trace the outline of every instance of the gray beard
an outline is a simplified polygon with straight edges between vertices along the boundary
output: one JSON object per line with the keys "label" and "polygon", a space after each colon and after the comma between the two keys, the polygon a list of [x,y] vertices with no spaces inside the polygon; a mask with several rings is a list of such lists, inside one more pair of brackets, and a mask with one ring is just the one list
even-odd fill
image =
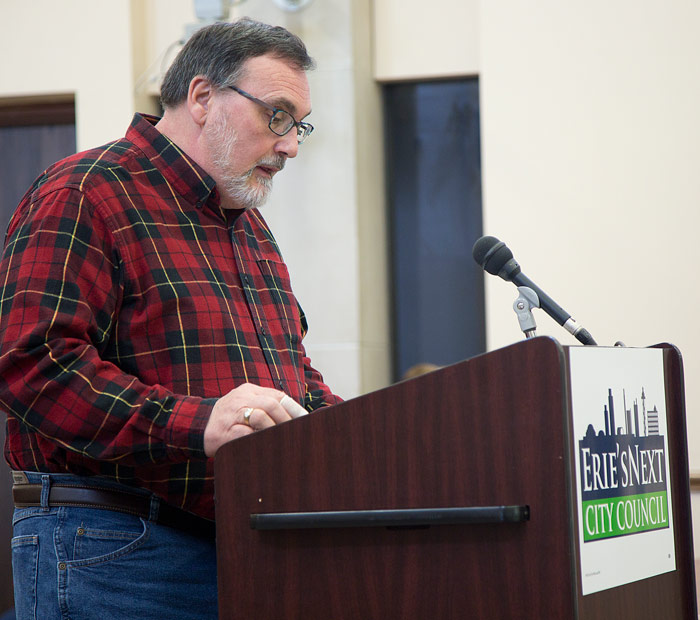
{"label": "gray beard", "polygon": [[[251,178],[254,172],[255,166],[242,175],[236,176],[226,172],[229,168],[238,137],[234,129],[230,127],[223,115],[216,117],[212,127],[208,130],[208,139],[213,151],[212,161],[221,173],[218,185],[220,193],[244,209],[251,209],[260,207],[266,202],[272,188],[272,179],[259,177],[251,183]],[[256,165],[266,165],[282,169],[286,161],[282,156],[269,159],[262,160]]]}
{"label": "gray beard", "polygon": [[243,175],[237,177],[235,176],[225,177],[222,184],[221,190],[236,203],[246,209],[251,209],[260,207],[266,202],[272,188],[272,178],[258,178],[255,182],[251,183],[249,181],[253,173],[253,168]]}

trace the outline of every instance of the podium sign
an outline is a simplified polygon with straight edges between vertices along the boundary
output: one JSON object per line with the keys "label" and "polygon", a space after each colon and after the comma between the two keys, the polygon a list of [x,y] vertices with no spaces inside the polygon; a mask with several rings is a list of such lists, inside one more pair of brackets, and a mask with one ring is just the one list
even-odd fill
{"label": "podium sign", "polygon": [[588,347],[573,347],[568,350],[569,358],[576,479],[578,535],[581,563],[580,571],[583,596],[676,570],[672,491],[669,481],[668,431],[662,350]]}

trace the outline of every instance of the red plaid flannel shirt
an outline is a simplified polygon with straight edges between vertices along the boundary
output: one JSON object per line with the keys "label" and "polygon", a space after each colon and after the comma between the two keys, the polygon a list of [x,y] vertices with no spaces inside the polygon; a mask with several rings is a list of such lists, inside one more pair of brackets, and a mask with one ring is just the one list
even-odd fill
{"label": "red plaid flannel shirt", "polygon": [[151,125],[156,119],[136,115],[124,139],[68,158],[49,168],[28,191],[11,220],[0,270],[0,408],[8,413],[6,458],[13,469],[104,476],[153,491],[169,503],[208,518],[214,517],[212,461],[203,452],[203,431],[215,400],[245,381],[282,390],[310,410],[339,402],[310,364],[302,344],[307,324],[290,286],[289,275],[275,241],[259,211],[227,212],[221,208],[213,179]]}

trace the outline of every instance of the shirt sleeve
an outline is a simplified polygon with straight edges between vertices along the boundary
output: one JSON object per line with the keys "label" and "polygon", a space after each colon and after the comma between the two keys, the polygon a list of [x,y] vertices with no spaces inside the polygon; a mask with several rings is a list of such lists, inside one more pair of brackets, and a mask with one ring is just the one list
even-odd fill
{"label": "shirt sleeve", "polygon": [[101,213],[99,201],[89,201],[88,194],[75,187],[64,187],[24,200],[11,222],[0,269],[0,407],[33,431],[67,449],[93,459],[118,461],[126,465],[172,462],[204,457],[203,431],[215,400],[174,394],[162,386],[146,385],[100,355],[117,326],[116,320],[124,290],[124,275],[116,232],[110,230],[108,213]]}

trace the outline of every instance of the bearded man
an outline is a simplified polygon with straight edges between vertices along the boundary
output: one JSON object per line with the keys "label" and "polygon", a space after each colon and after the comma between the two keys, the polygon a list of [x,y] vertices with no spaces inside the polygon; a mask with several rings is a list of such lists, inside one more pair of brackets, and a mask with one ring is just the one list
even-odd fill
{"label": "bearded man", "polygon": [[301,40],[284,29],[246,19],[202,28],[187,42],[167,73],[161,91],[163,118],[136,115],[123,139],[64,159],[46,170],[30,188],[11,219],[1,265],[0,332],[0,408],[8,414],[5,456],[13,471],[15,501],[13,555],[16,605],[19,617],[60,618],[215,618],[217,614],[216,558],[214,540],[213,457],[221,444],[339,401],[311,365],[302,343],[307,327],[275,239],[258,210],[269,194],[273,179],[314,129],[305,119],[312,110],[306,71],[314,66]]}

